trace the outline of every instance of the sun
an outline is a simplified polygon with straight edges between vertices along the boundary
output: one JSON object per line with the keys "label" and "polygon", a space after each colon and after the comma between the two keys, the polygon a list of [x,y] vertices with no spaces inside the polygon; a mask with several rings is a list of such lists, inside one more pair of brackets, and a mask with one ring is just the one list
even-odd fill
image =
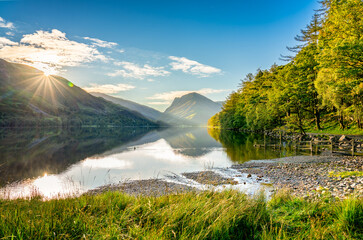
{"label": "sun", "polygon": [[52,76],[52,71],[50,70],[43,70],[43,72],[44,76],[49,77],[51,74]]}
{"label": "sun", "polygon": [[49,63],[39,62],[33,62],[30,64],[29,65],[35,68],[40,70],[43,74],[45,77],[49,77],[51,75],[57,74],[58,72],[56,68],[52,67]]}

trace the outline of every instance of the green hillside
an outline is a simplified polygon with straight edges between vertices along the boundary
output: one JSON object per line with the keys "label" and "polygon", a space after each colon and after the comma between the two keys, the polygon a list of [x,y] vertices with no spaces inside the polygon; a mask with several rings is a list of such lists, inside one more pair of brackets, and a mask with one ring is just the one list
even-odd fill
{"label": "green hillside", "polygon": [[66,126],[83,125],[98,125],[129,126],[155,126],[156,124],[139,114],[100,98],[95,97],[75,85],[66,79],[58,76],[46,76],[39,70],[25,65],[12,63],[0,59],[0,126],[12,127],[19,126],[32,126],[37,125],[41,126],[60,125]]}

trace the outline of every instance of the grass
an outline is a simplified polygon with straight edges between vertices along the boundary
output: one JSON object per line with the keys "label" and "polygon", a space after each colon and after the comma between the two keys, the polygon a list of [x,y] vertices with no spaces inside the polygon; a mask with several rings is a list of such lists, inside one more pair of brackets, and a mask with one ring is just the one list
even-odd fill
{"label": "grass", "polygon": [[353,177],[351,176],[359,177],[363,176],[363,171],[346,171],[338,172],[333,171],[329,172],[329,177],[334,177],[338,178],[338,177],[342,178]]}
{"label": "grass", "polygon": [[363,129],[359,129],[354,123],[347,126],[345,130],[341,129],[339,125],[335,122],[331,121],[326,121],[328,122],[322,122],[321,125],[322,129],[321,130],[317,130],[315,126],[312,124],[307,124],[308,127],[304,130],[309,133],[327,134],[346,135],[363,135]]}
{"label": "grass", "polygon": [[154,197],[134,197],[121,193],[111,192],[95,196],[83,196],[76,198],[42,201],[38,198],[30,200],[0,200],[0,239],[363,239],[363,198],[352,197],[342,201],[327,197],[312,201],[294,197],[286,193],[278,193],[267,203],[262,195],[250,197],[235,191],[214,192],[210,191],[201,193],[187,193]]}

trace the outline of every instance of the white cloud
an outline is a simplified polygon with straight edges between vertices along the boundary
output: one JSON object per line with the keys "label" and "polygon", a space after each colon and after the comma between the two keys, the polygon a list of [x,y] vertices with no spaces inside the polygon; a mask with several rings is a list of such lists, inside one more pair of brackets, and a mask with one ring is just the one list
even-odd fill
{"label": "white cloud", "polygon": [[144,79],[145,77],[152,76],[165,76],[170,74],[171,73],[165,70],[164,71],[164,67],[153,67],[147,64],[141,67],[139,65],[129,62],[124,61],[122,62],[115,62],[114,64],[117,66],[121,66],[124,68],[120,70],[116,70],[115,72],[107,74],[107,75],[112,77],[121,76],[128,78]]}
{"label": "white cloud", "polygon": [[84,87],[83,89],[88,92],[96,92],[108,94],[112,94],[117,93],[123,91],[127,91],[135,88],[135,86],[127,84],[118,84],[114,85],[110,84],[100,85],[92,83],[91,82],[91,87]]}
{"label": "white cloud", "polygon": [[84,37],[84,39],[89,40],[93,42],[92,44],[95,46],[106,48],[111,48],[117,46],[118,44],[114,42],[109,42],[101,40],[96,38]]}
{"label": "white cloud", "polygon": [[231,90],[227,89],[218,89],[204,88],[199,90],[193,91],[173,91],[155,94],[152,96],[147,98],[149,99],[156,100],[160,100],[162,101],[151,102],[148,104],[163,105],[167,105],[171,103],[175,98],[180,97],[189,93],[195,92],[200,94],[203,95],[207,95],[212,94],[226,92]]}
{"label": "white cloud", "polygon": [[12,46],[17,45],[19,44],[16,42],[14,42],[4,37],[0,37],[0,47],[2,47],[8,45]]}
{"label": "white cloud", "polygon": [[174,61],[169,64],[172,66],[172,70],[180,70],[186,73],[192,74],[194,75],[198,75],[201,77],[207,77],[211,75],[212,74],[221,73],[221,70],[217,68],[199,63],[199,62],[188,59],[184,57],[179,57],[171,56],[168,58]]}
{"label": "white cloud", "polygon": [[15,34],[12,32],[6,32],[6,35],[10,36],[14,36]]}
{"label": "white cloud", "polygon": [[4,28],[13,29],[15,28],[13,23],[11,22],[5,21],[1,16],[0,19],[0,28]]}
{"label": "white cloud", "polygon": [[27,64],[38,68],[48,74],[55,74],[60,71],[63,67],[72,66],[78,66],[83,63],[92,62],[98,60],[105,61],[108,59],[103,55],[93,46],[69,40],[66,36],[66,34],[58,30],[54,29],[51,31],[38,31],[32,34],[24,35],[19,44],[11,46],[6,46],[0,49],[0,57],[10,61]]}

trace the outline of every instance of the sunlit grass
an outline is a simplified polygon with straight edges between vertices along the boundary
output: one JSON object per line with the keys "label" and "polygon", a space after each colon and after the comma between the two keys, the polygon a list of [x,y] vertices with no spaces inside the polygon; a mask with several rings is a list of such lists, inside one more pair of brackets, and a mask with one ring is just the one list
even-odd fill
{"label": "sunlit grass", "polygon": [[315,126],[313,124],[307,125],[307,127],[306,132],[311,133],[329,134],[346,135],[363,135],[363,129],[359,129],[356,125],[357,124],[353,123],[347,126],[344,130],[340,128],[339,124],[335,121],[330,120],[322,123],[321,124],[322,129],[321,130],[317,130]]}
{"label": "sunlit grass", "polygon": [[120,193],[106,193],[96,196],[83,196],[76,198],[53,200],[44,202],[37,198],[30,200],[0,200],[0,238],[29,239],[78,239],[82,238],[91,239],[363,239],[363,198],[352,197],[342,201],[327,197],[315,200],[306,200],[294,197],[286,193],[280,192],[267,202],[262,195],[250,197],[235,191],[214,192],[210,191],[201,193],[194,192],[156,197],[133,197]]}
{"label": "sunlit grass", "polygon": [[338,172],[333,171],[329,172],[329,177],[338,177],[345,178],[355,176],[355,177],[359,177],[363,176],[363,171],[346,171]]}

